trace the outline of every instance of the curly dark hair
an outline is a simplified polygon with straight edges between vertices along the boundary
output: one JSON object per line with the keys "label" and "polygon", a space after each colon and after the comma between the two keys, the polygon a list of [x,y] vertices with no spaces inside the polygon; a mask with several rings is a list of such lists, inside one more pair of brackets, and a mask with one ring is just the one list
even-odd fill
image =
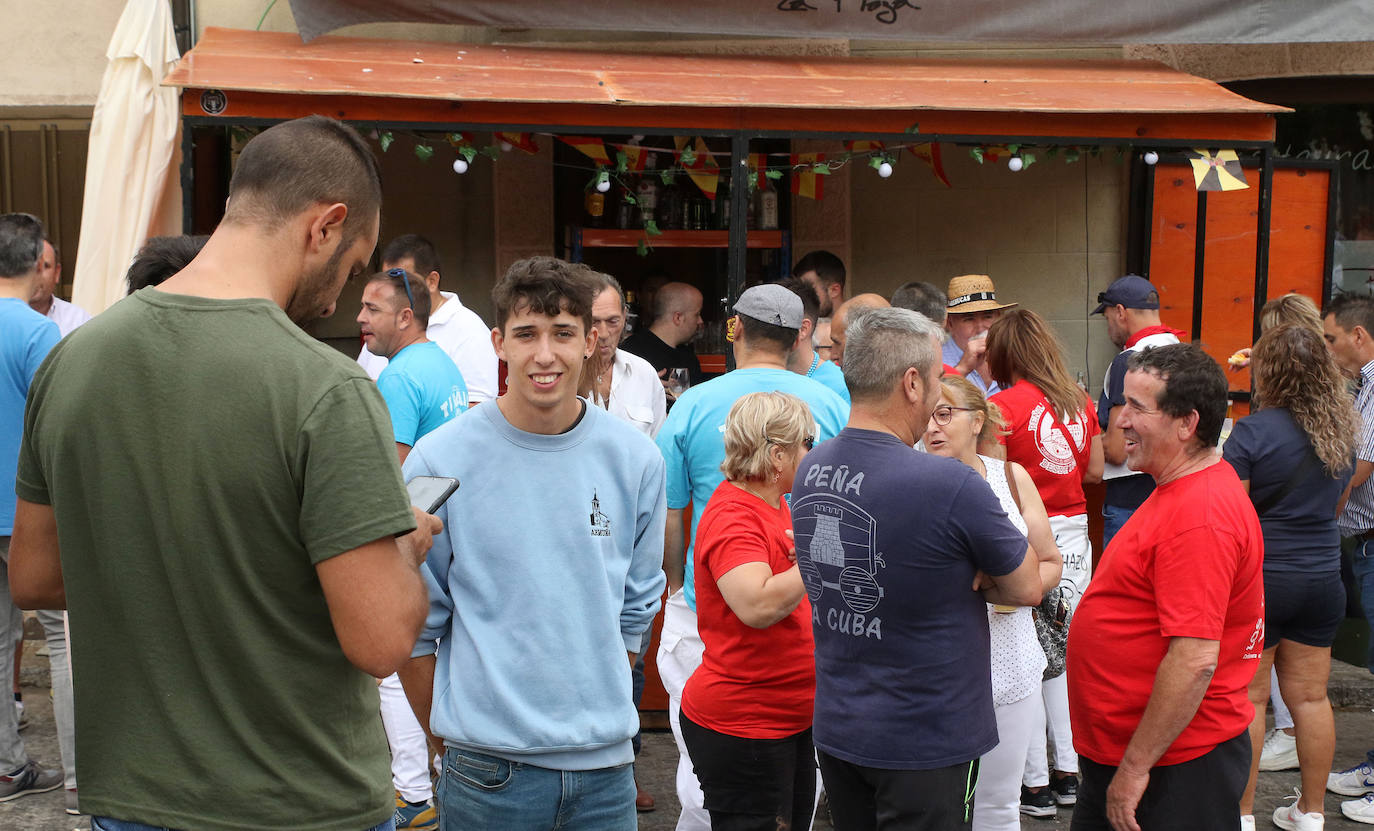
{"label": "curly dark hair", "polygon": [[1303,324],[1280,324],[1264,332],[1253,348],[1251,356],[1256,393],[1265,408],[1282,408],[1287,410],[1312,443],[1313,449],[1332,477],[1348,469],[1355,447],[1358,424],[1353,401],[1340,371],[1322,337]]}
{"label": "curly dark hair", "polygon": [[1149,372],[1162,380],[1165,386],[1156,403],[1164,413],[1175,418],[1183,418],[1195,410],[1199,417],[1194,435],[1204,449],[1217,445],[1226,414],[1228,385],[1224,372],[1214,359],[1196,345],[1181,343],[1144,349],[1132,353],[1128,363],[1128,370]]}
{"label": "curly dark hair", "polygon": [[492,295],[497,327],[503,331],[510,316],[517,311],[527,311],[553,317],[564,311],[581,319],[584,325],[584,334],[592,329],[592,306],[601,287],[593,272],[584,266],[548,256],[536,256],[517,261],[510,266],[506,273],[493,288]]}

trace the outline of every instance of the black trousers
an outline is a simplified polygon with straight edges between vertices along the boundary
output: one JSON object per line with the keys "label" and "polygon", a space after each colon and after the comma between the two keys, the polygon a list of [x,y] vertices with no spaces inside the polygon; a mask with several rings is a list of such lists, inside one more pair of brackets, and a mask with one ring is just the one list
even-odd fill
{"label": "black trousers", "polygon": [[704,806],[710,814],[712,831],[783,831],[809,828],[814,808],[816,780],[815,752],[810,728],[788,737],[777,739],[752,739],[727,735],[699,725],[681,712],[680,721],[683,738],[703,792]]}
{"label": "black trousers", "polygon": [[[1247,782],[1252,753],[1248,732],[1243,732],[1201,756],[1188,762],[1151,769],[1149,783],[1136,812],[1136,820],[1143,831],[1212,831],[1239,827],[1239,800]],[[1116,772],[1116,766],[1102,765],[1080,755],[1081,782],[1070,831],[1108,831],[1111,827],[1106,816],[1106,790]]]}
{"label": "black trousers", "polygon": [[979,759],[942,768],[923,770],[891,770],[861,766],[833,757],[822,750],[817,753],[835,831],[957,831],[971,828],[973,800],[979,765]]}

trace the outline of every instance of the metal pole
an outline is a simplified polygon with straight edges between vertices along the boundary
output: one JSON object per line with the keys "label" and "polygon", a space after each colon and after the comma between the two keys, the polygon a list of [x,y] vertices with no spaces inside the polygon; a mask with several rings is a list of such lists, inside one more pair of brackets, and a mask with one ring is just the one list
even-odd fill
{"label": "metal pole", "polygon": [[1196,341],[1201,339],[1204,295],[1204,282],[1207,214],[1207,191],[1199,190],[1197,194],[1197,203],[1195,233],[1195,249],[1191,333],[1191,340]]}
{"label": "metal pole", "polygon": [[1273,147],[1267,144],[1261,151],[1260,187],[1258,195],[1258,218],[1256,264],[1253,304],[1253,337],[1256,341],[1260,334],[1260,312],[1267,299],[1270,229],[1271,221],[1273,171]]}
{"label": "metal pole", "polygon": [[181,143],[182,155],[180,171],[180,176],[182,191],[183,233],[188,235],[194,233],[194,167],[193,163],[194,145],[192,135],[193,129],[184,119],[181,126],[182,132]]}
{"label": "metal pole", "polygon": [[[744,289],[746,275],[747,239],[747,226],[749,202],[748,181],[748,158],[749,138],[742,134],[733,134],[731,138],[731,206],[727,262],[727,282],[726,317]],[[735,368],[733,349],[726,349],[727,371]],[[758,176],[763,177],[765,171],[760,171]]]}

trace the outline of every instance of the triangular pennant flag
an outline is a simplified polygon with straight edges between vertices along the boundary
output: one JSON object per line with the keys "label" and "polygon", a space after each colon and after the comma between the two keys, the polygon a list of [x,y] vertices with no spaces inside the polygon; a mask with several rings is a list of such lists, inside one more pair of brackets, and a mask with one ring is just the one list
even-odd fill
{"label": "triangular pennant flag", "polygon": [[641,172],[644,168],[647,155],[644,147],[637,145],[620,145],[619,149],[626,154],[626,171],[636,173]]}
{"label": "triangular pennant flag", "polygon": [[532,155],[537,153],[539,148],[535,143],[531,133],[525,132],[497,132],[496,137],[499,141],[504,142],[519,150]]}
{"label": "triangular pennant flag", "polygon": [[749,175],[748,180],[750,190],[758,188],[767,169],[767,155],[763,153],[750,153],[747,158]]}
{"label": "triangular pennant flag", "polygon": [[1227,191],[1249,188],[1236,152],[1232,149],[1224,149],[1214,152],[1201,148],[1195,148],[1184,153],[1189,157],[1193,170],[1197,191]]}
{"label": "triangular pennant flag", "polygon": [[908,148],[911,154],[924,161],[931,167],[935,176],[948,187],[952,187],[943,167],[940,146],[937,142],[915,144]]}
{"label": "triangular pennant flag", "polygon": [[611,161],[606,152],[604,143],[600,138],[576,136],[560,136],[559,139],[601,165],[610,166]]}
{"label": "triangular pennant flag", "polygon": [[693,148],[695,156],[691,164],[685,164],[684,168],[692,180],[701,190],[708,199],[714,200],[717,188],[719,170],[719,166],[702,137],[697,137]]}
{"label": "triangular pennant flag", "polygon": [[790,160],[794,168],[791,180],[791,190],[793,194],[820,201],[823,197],[823,175],[816,172],[815,165],[825,163],[825,155],[818,153],[809,153],[805,154],[791,154]]}
{"label": "triangular pennant flag", "polygon": [[876,151],[881,151],[885,149],[885,144],[880,141],[858,140],[852,141],[845,141],[844,145],[851,153],[858,154],[870,153]]}

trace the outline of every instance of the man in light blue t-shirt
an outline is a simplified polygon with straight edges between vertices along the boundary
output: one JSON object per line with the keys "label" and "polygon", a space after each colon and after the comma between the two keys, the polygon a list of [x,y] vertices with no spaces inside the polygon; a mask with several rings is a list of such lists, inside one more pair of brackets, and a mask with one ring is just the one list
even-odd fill
{"label": "man in light blue t-shirt", "polygon": [[659,672],[669,696],[670,723],[680,752],[676,786],[683,811],[677,829],[709,829],[710,822],[678,723],[683,685],[701,662],[703,647],[696,625],[693,550],[685,544],[687,505],[693,506],[690,527],[693,533],[710,497],[724,477],[719,467],[724,459],[724,423],[729,410],[740,397],[757,391],[780,391],[794,394],[809,405],[821,442],[836,435],[847,421],[849,406],[841,397],[814,379],[787,369],[804,319],[803,300],[782,285],[768,284],[746,289],[734,306],[733,345],[737,369],[685,391],[678,399],[655,440],[667,461],[667,496],[668,514],[664,561],[670,589],[657,659]]}
{"label": "man in light blue t-shirt", "polygon": [[796,345],[788,359],[788,369],[816,380],[836,393],[848,404],[850,397],[841,368],[832,362],[822,359],[813,345],[812,338],[819,320],[820,301],[815,289],[811,284],[794,276],[779,283],[802,299],[804,316]]}
{"label": "man in light blue t-shirt", "polygon": [[[432,302],[424,281],[417,274],[398,268],[374,274],[365,286],[358,320],[369,352],[389,360],[376,382],[389,411],[399,458],[402,464],[418,439],[468,408],[468,391],[460,370],[438,344],[428,340],[426,333]],[[380,682],[381,712],[392,754],[392,777],[397,796],[394,823],[398,829],[432,827],[437,820],[429,771],[429,756],[425,733],[411,710],[398,676],[394,673]]]}
{"label": "man in light blue t-shirt", "polygon": [[[5,668],[5,678],[13,664],[15,646],[21,634],[22,617],[11,596],[7,571],[16,504],[15,481],[27,392],[32,379],[44,358],[60,337],[57,324],[30,308],[28,302],[38,278],[39,264],[44,244],[44,230],[39,220],[27,214],[0,214],[0,668]],[[44,770],[27,758],[19,733],[16,709],[5,696],[0,699],[0,801],[56,789],[64,784],[61,771]]]}

